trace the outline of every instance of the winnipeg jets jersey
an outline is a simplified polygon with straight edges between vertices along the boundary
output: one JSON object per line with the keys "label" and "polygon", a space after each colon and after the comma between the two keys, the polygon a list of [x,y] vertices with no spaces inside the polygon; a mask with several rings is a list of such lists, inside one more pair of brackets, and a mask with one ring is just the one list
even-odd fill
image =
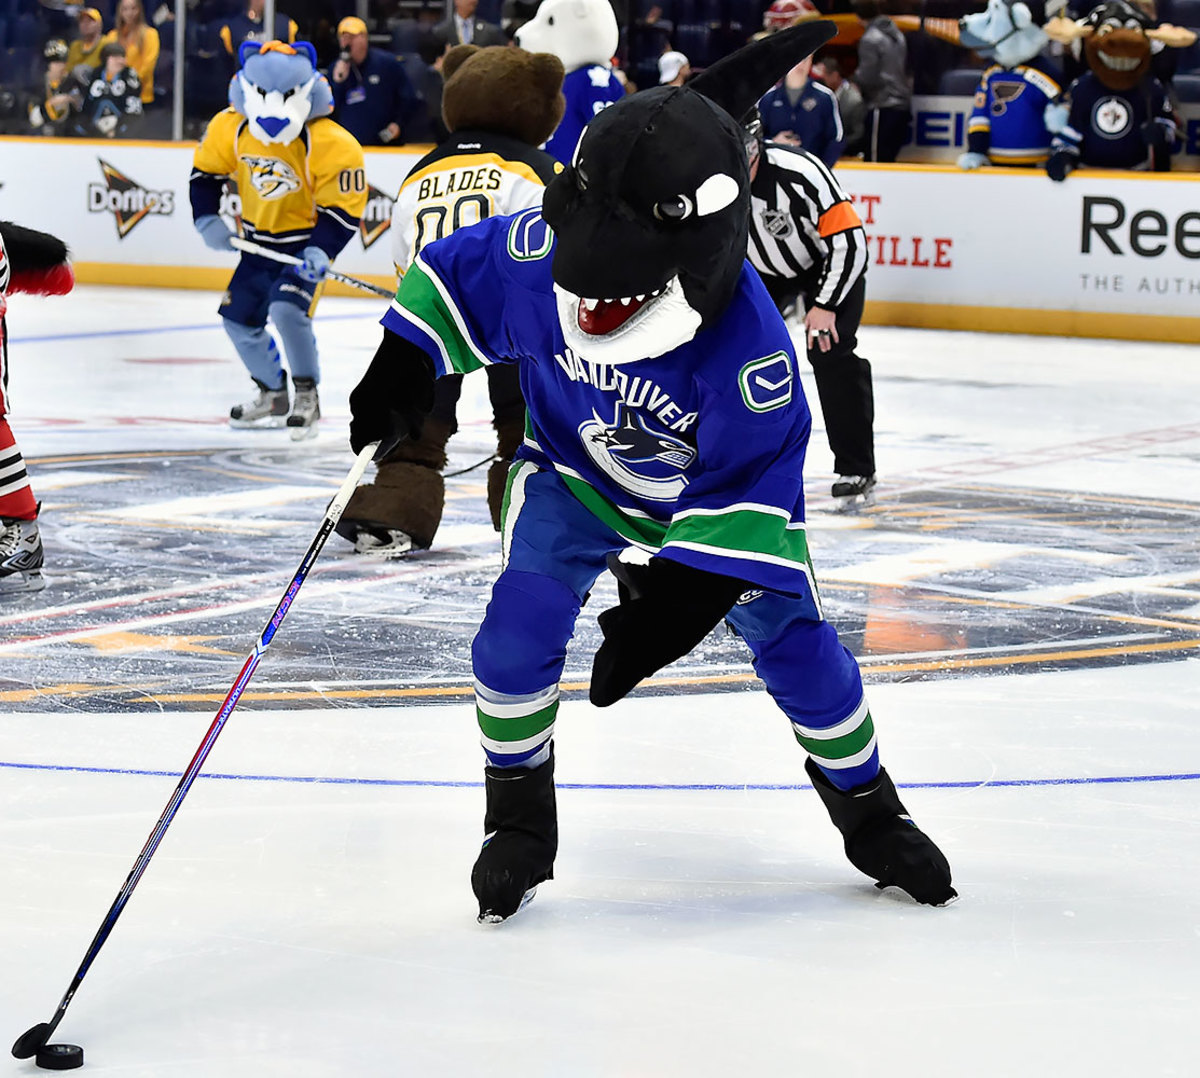
{"label": "winnipeg jets jersey", "polygon": [[628,541],[694,567],[743,579],[759,587],[802,596],[813,596],[803,517],[802,469],[811,422],[789,333],[754,269],[744,264],[733,299],[718,323],[667,354],[620,366],[597,366],[567,347],[558,322],[551,271],[554,237],[536,209],[485,221],[425,247],[405,275],[383,325],[426,351],[441,374],[470,371],[495,362],[517,362],[528,411],[526,439],[517,456],[556,470],[581,503]]}
{"label": "winnipeg jets jersey", "polygon": [[[354,234],[368,198],[362,147],[344,128],[326,117],[306,123],[299,137],[287,144],[262,142],[250,133],[247,119],[232,109],[225,109],[212,118],[193,158],[192,187],[229,176],[237,180],[243,228],[247,239],[270,246],[298,246],[309,239],[318,223],[344,245]],[[333,243],[334,253],[342,247]]]}
{"label": "winnipeg jets jersey", "polygon": [[403,181],[392,214],[393,256],[397,274],[402,276],[415,256],[429,243],[450,234],[462,226],[541,205],[546,185],[564,167],[547,153],[512,138],[498,134],[467,130],[452,133],[449,139],[419,161]]}
{"label": "winnipeg jets jersey", "polygon": [[1059,75],[1037,58],[1010,70],[997,64],[985,69],[975,94],[973,111],[968,121],[968,147],[970,151],[987,155],[998,164],[1015,165],[1044,163],[1049,154],[1051,138],[1043,118],[1046,106],[1058,98],[1062,91]]}
{"label": "winnipeg jets jersey", "polygon": [[1151,76],[1134,90],[1118,91],[1108,88],[1089,70],[1074,82],[1069,89],[1070,109],[1068,123],[1054,139],[1053,148],[1079,155],[1083,163],[1096,167],[1117,169],[1132,168],[1146,163],[1149,155],[1148,144],[1143,128],[1149,121],[1162,126],[1169,144],[1175,141],[1176,127],[1170,102],[1160,82]]}

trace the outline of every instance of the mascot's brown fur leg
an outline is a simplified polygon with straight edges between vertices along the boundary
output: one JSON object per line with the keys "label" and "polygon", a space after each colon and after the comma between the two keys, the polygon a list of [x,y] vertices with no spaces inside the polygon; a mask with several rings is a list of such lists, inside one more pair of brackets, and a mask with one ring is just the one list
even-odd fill
{"label": "mascot's brown fur leg", "polygon": [[487,500],[494,528],[497,532],[501,531],[501,515],[508,474],[512,459],[517,449],[523,442],[525,429],[524,414],[518,418],[502,420],[497,418],[494,422],[498,437],[497,459],[489,467],[487,478]]}
{"label": "mascot's brown fur leg", "polygon": [[[377,546],[382,553],[395,537],[387,533],[398,532],[409,538],[413,548],[426,549],[431,546],[441,520],[444,503],[444,480],[441,474],[447,460],[445,449],[452,431],[452,424],[432,418],[426,420],[420,438],[402,443],[379,464],[375,480],[356,489],[337,527],[338,534],[357,544],[363,531],[381,541]],[[399,553],[406,549],[402,544],[393,548]]]}

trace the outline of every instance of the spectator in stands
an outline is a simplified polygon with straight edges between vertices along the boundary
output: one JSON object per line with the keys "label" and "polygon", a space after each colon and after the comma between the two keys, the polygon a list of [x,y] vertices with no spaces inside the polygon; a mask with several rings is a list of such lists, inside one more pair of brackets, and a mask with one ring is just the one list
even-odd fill
{"label": "spectator in stands", "polygon": [[337,24],[341,53],[329,72],[337,121],[365,147],[404,142],[404,129],[419,107],[419,102],[400,60],[392,53],[370,46],[367,27],[363,19],[348,15]]}
{"label": "spectator in stands", "polygon": [[85,8],[79,11],[77,18],[79,37],[70,43],[66,62],[67,70],[73,73],[81,64],[92,70],[99,64],[99,56],[103,43],[102,37],[103,25],[101,13],[95,8]]}
{"label": "spectator in stands", "polygon": [[434,32],[450,45],[465,44],[474,44],[482,47],[507,44],[507,38],[499,26],[474,18],[478,5],[478,0],[454,0],[454,13],[448,18],[435,26]]}
{"label": "spectator in stands", "polygon": [[102,38],[104,44],[117,43],[122,46],[122,54],[128,67],[135,71],[140,87],[142,105],[152,103],[154,96],[154,72],[160,50],[160,39],[157,29],[146,24],[145,13],[141,0],[119,0],[114,29]]}
{"label": "spectator in stands", "polygon": [[659,58],[659,85],[682,86],[691,74],[690,64],[686,55],[677,51],[668,51]]}
{"label": "spectator in stands", "polygon": [[220,27],[218,33],[227,53],[233,60],[235,65],[240,45],[245,41],[257,41],[278,40],[290,43],[296,41],[298,30],[296,22],[280,11],[276,5],[274,24],[269,33],[263,26],[265,0],[249,0],[247,9],[242,13],[231,18]]}
{"label": "spectator in stands", "polygon": [[[82,95],[86,80],[81,86],[68,62],[69,50],[65,42],[58,39],[53,39],[44,46],[43,55],[47,63],[40,104],[32,104],[30,108],[30,125],[35,133],[50,135],[62,135],[68,132],[73,110],[77,111],[82,101]],[[85,66],[85,71],[91,70]]]}
{"label": "spectator in stands", "polygon": [[766,139],[793,147],[801,147],[821,159],[826,166],[832,168],[840,156],[844,139],[843,130],[835,96],[832,90],[811,78],[812,60],[810,55],[789,70],[781,84],[764,95],[759,104]]}
{"label": "spectator in stands", "polygon": [[637,20],[637,46],[638,56],[657,57],[670,50],[674,26],[673,22],[665,17],[661,6],[654,4],[648,10],[644,18]]}
{"label": "spectator in stands", "polygon": [[865,127],[865,107],[861,93],[855,83],[843,76],[839,62],[831,56],[820,62],[820,70],[814,65],[813,76],[819,76],[827,87],[834,92],[843,129],[844,141],[842,151],[842,156],[855,156],[861,153]]}
{"label": "spectator in stands", "polygon": [[860,89],[866,110],[863,155],[866,161],[894,162],[906,139],[912,111],[912,90],[906,73],[907,47],[903,34],[885,14],[883,0],[852,0],[855,14],[868,24],[858,45],[858,66],[854,77]]}
{"label": "spectator in stands", "polygon": [[[140,126],[143,114],[142,86],[136,69],[128,64],[125,47],[118,41],[107,41],[101,50],[101,65],[97,68],[85,93],[82,108],[75,122],[75,134],[85,137],[117,138],[136,135]],[[123,0],[122,7],[130,1]]]}
{"label": "spectator in stands", "polygon": [[424,104],[424,117],[418,109],[413,121],[411,138],[406,134],[407,141],[442,143],[450,136],[442,117],[443,61],[450,47],[440,36],[432,33],[425,33],[418,42],[418,53],[422,62],[421,68],[417,71],[414,88]]}

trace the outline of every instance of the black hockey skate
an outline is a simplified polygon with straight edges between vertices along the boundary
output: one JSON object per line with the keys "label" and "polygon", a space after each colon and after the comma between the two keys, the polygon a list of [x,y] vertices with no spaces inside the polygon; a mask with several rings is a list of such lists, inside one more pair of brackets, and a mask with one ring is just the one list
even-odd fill
{"label": "black hockey skate", "polygon": [[556,804],[553,777],[554,760],[552,748],[550,759],[533,769],[505,769],[489,766],[485,768],[486,795],[485,836],[481,852],[472,870],[471,885],[479,902],[479,923],[499,923],[516,913],[532,899],[538,884],[552,878],[558,840]]}
{"label": "black hockey skate", "polygon": [[874,781],[844,792],[837,789],[811,760],[807,758],[805,767],[832,820],[844,837],[846,855],[854,866],[877,881],[877,887],[897,886],[920,903],[943,907],[958,896],[951,884],[951,869],[940,849],[911,821],[890,778],[882,767]]}
{"label": "black hockey skate", "polygon": [[875,505],[875,492],[876,480],[874,476],[840,475],[832,486],[831,493],[838,505],[839,510],[848,510],[861,505],[865,507]]}

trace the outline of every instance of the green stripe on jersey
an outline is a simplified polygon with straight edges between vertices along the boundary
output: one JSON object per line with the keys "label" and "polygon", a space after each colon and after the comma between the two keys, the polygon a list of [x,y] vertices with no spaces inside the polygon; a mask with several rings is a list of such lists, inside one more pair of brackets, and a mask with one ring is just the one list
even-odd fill
{"label": "green stripe on jersey", "polygon": [[448,356],[454,373],[470,373],[484,366],[455,320],[453,308],[449,305],[438,288],[419,262],[414,262],[401,281],[395,302],[421,319],[440,341]]}
{"label": "green stripe on jersey", "polygon": [[605,496],[579,477],[560,471],[560,476],[574,496],[595,516],[623,537],[637,544],[656,550],[661,548],[668,526],[643,516],[634,517],[623,511]]}
{"label": "green stripe on jersey", "polygon": [[765,555],[776,561],[795,562],[798,568],[810,564],[806,535],[804,527],[788,527],[789,521],[779,514],[748,508],[735,508],[722,512],[689,514],[674,519],[666,533],[665,542],[702,546],[735,556],[742,555],[758,561],[754,555]]}
{"label": "green stripe on jersey", "polygon": [[513,742],[522,741],[540,734],[554,723],[558,706],[557,698],[553,703],[529,715],[511,718],[496,718],[485,713],[481,707],[477,706],[477,717],[482,736],[497,742]]}

